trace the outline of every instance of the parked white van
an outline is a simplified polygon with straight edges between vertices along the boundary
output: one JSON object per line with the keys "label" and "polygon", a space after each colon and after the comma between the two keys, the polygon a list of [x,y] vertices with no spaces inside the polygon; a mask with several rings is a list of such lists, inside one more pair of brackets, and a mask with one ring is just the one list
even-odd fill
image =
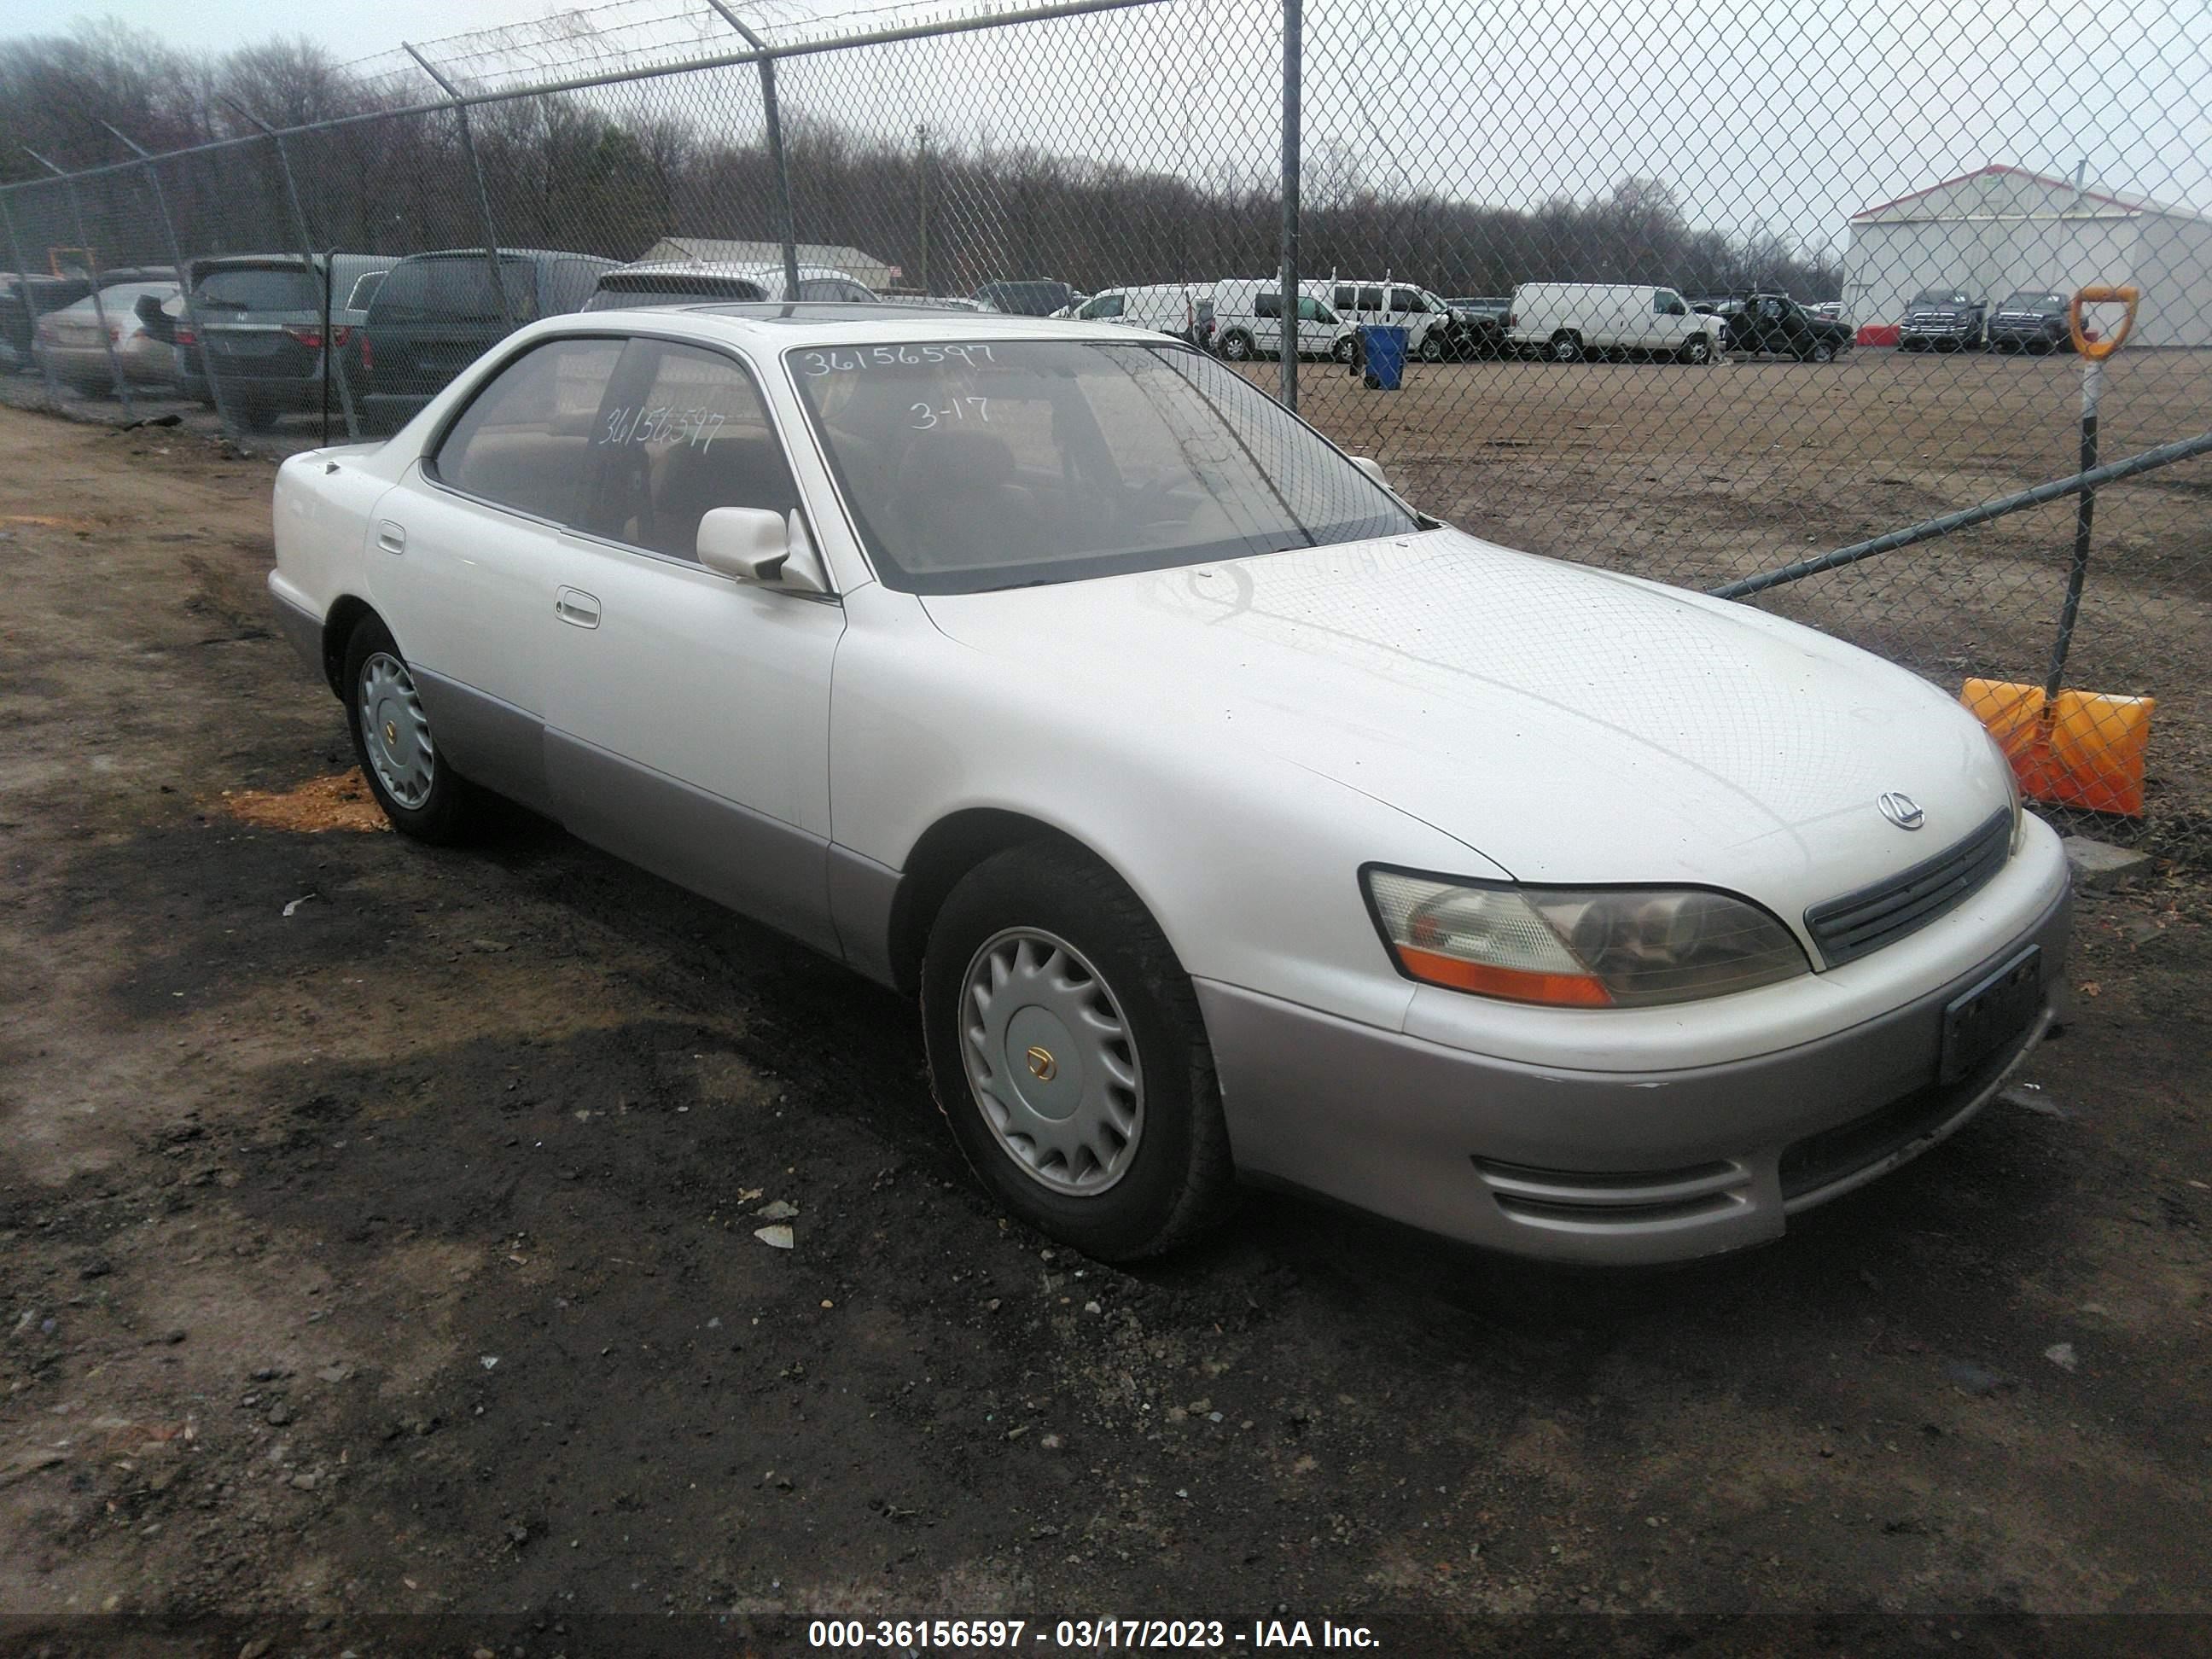
{"label": "parked white van", "polygon": [[1335,313],[1348,325],[1397,326],[1407,331],[1407,352],[1426,362],[1441,362],[1462,355],[1462,322],[1447,301],[1426,289],[1398,282],[1339,277],[1323,289]]}
{"label": "parked white van", "polygon": [[1663,355],[1689,362],[1710,362],[1719,354],[1723,324],[1717,317],[1694,313],[1676,289],[1652,285],[1542,282],[1518,285],[1506,321],[1506,338],[1510,346],[1536,352],[1555,362],[1571,362],[1620,353]]}
{"label": "parked white van", "polygon": [[1059,314],[1077,319],[1099,321],[1155,331],[1200,345],[1209,344],[1214,325],[1215,302],[1212,284],[1171,283],[1103,289],[1087,301]]}
{"label": "parked white van", "polygon": [[[1235,362],[1279,356],[1283,337],[1279,278],[1254,279],[1226,279],[1214,285],[1214,308],[1217,344],[1221,356]],[[1341,362],[1352,360],[1355,330],[1338,316],[1327,298],[1330,284],[1303,282],[1297,306],[1297,349],[1301,356],[1333,356]]]}

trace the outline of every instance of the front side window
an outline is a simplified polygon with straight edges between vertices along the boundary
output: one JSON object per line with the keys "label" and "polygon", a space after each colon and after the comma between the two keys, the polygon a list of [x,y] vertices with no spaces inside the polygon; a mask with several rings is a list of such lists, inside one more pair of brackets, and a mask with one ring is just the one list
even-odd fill
{"label": "front side window", "polygon": [[1394,288],[1391,292],[1391,308],[1395,311],[1414,313],[1425,312],[1429,308],[1422,295],[1415,290],[1401,288]]}
{"label": "front side window", "polygon": [[1413,532],[1419,521],[1320,437],[1225,366],[1187,348],[1131,342],[961,342],[793,349],[785,358],[880,580],[895,589],[925,593],[968,592],[1152,569]]}
{"label": "front side window", "polygon": [[590,429],[588,471],[595,482],[592,503],[580,527],[617,541],[675,558],[696,560],[699,523],[708,510],[726,507],[753,507],[787,514],[798,506],[798,493],[763,401],[751,376],[736,361],[708,349],[649,339],[631,342]]}
{"label": "front side window", "polygon": [[620,340],[563,338],[537,347],[508,365],[474,398],[446,434],[431,461],[436,478],[449,487],[489,501],[563,525],[580,521],[589,498],[589,463],[595,422],[623,348]]}
{"label": "front side window", "polygon": [[1321,301],[1309,295],[1299,299],[1297,312],[1300,321],[1334,324],[1339,321],[1336,313]]}
{"label": "front side window", "polygon": [[1120,293],[1097,295],[1083,307],[1079,314],[1084,319],[1096,320],[1124,315],[1125,298]]}
{"label": "front side window", "polygon": [[1282,313],[1279,292],[1261,292],[1255,297],[1254,306],[1255,316],[1265,319],[1280,319]]}

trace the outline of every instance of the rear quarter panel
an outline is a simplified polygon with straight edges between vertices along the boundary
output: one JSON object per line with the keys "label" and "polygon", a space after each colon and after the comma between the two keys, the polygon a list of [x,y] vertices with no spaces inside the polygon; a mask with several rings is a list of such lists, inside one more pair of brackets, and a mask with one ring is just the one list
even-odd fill
{"label": "rear quarter panel", "polygon": [[315,451],[290,458],[279,468],[271,503],[276,565],[270,586],[277,597],[325,618],[339,599],[349,594],[367,598],[368,591],[363,562],[377,503],[392,483],[365,459],[348,452]]}

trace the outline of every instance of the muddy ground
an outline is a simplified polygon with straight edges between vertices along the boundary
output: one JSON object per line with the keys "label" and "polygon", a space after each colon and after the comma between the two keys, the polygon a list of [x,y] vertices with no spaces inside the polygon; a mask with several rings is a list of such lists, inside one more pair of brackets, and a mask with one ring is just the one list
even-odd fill
{"label": "muddy ground", "polygon": [[[1255,1195],[1218,1237],[1135,1274],[1093,1265],[1010,1227],[969,1182],[927,1097],[910,1009],[822,960],[520,817],[491,847],[442,853],[362,825],[338,706],[268,630],[268,469],[183,434],[119,434],[0,410],[0,1614],[9,1650],[219,1651],[274,1634],[276,1651],[605,1651],[684,1630],[732,1651],[805,1651],[799,1613],[1383,1620],[1400,1654],[1538,1648],[1498,1615],[1857,1613],[1856,1635],[1786,1620],[1756,1627],[1767,1650],[2195,1650],[2212,1609],[2212,1403],[2205,1394],[2212,954],[2198,870],[2179,864],[2082,908],[2075,1019],[2010,1097],[1937,1152],[1744,1258],[1634,1278],[1565,1274],[1448,1248],[1287,1196]],[[1736,1651],[1744,1629],[1583,1620],[1545,1638],[1598,1650]],[[2177,1624],[2021,1625],[2019,1617],[2096,1613],[2191,1615]],[[796,1206],[789,1251],[758,1242],[759,1210]],[[686,1616],[579,1631],[586,1614]]]}

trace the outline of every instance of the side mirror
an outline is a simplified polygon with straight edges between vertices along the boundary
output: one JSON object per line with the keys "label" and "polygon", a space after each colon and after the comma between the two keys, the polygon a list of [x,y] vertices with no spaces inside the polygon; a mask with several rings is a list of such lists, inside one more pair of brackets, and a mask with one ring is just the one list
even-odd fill
{"label": "side mirror", "polygon": [[776,581],[791,554],[790,532],[784,515],[771,511],[744,507],[718,507],[708,511],[701,519],[696,542],[697,556],[704,568],[739,581],[767,583]]}
{"label": "side mirror", "polygon": [[1387,490],[1391,488],[1383,468],[1375,459],[1365,456],[1354,456],[1350,458],[1353,465],[1377,486]]}

